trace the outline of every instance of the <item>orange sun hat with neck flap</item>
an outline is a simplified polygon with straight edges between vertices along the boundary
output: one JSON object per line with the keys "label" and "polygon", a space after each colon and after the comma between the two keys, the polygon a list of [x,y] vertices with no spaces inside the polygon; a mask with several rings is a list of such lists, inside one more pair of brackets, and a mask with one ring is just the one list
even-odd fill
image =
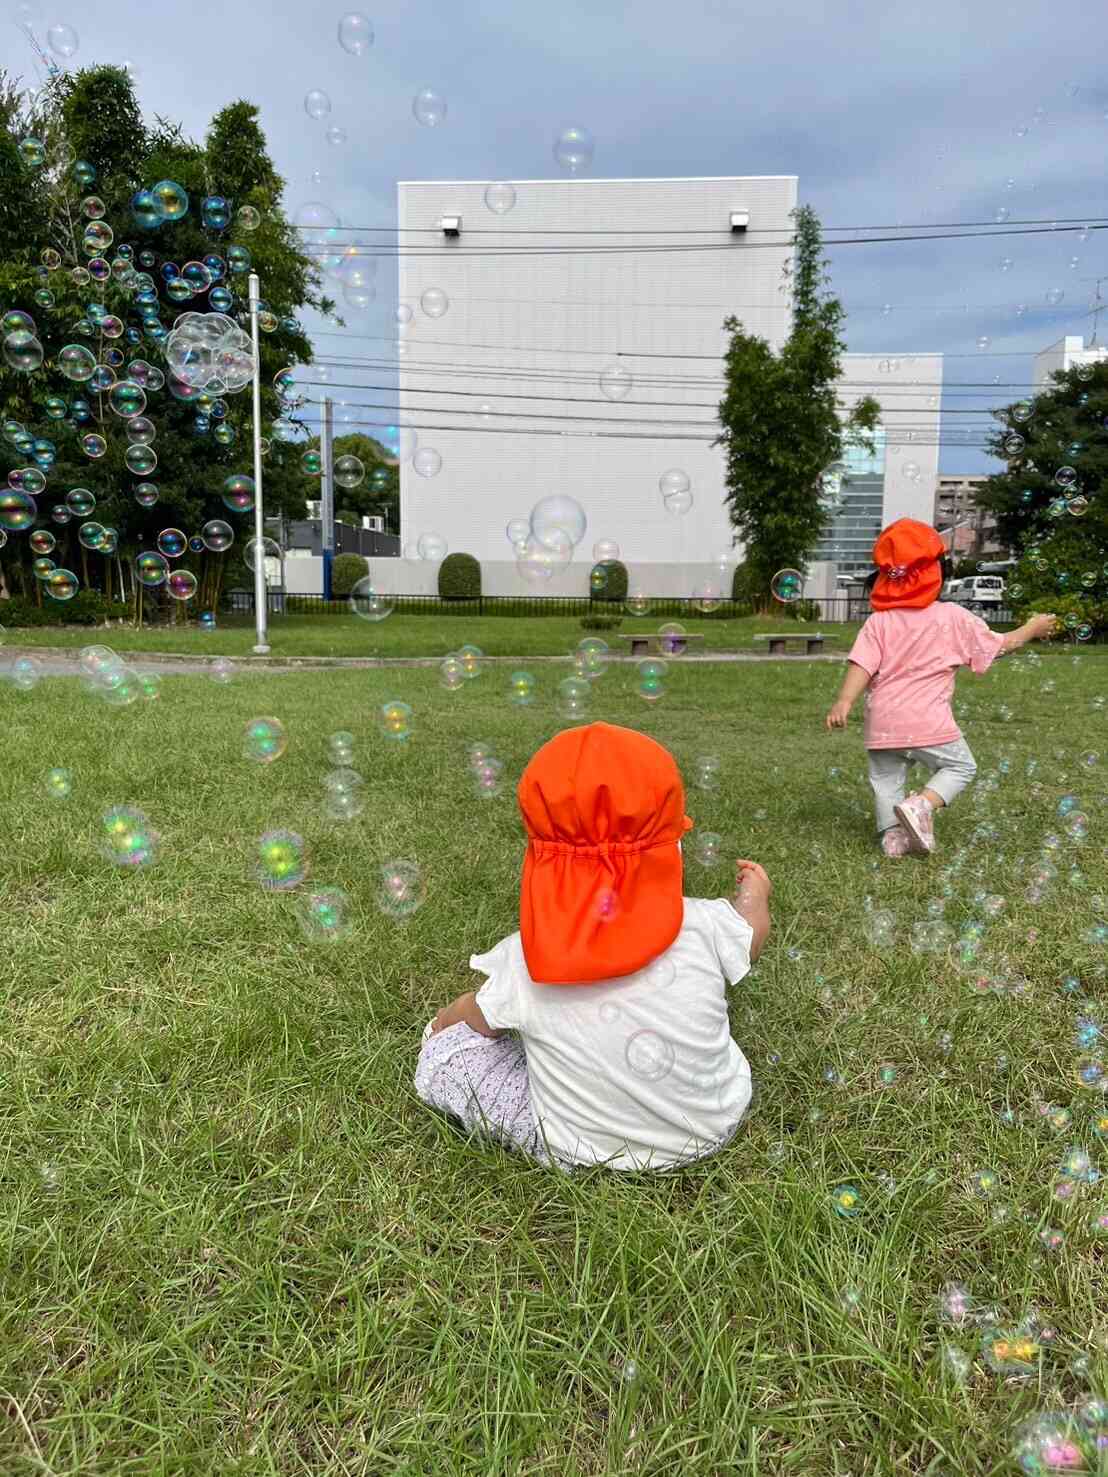
{"label": "orange sun hat with neck flap", "polygon": [[675,760],[663,746],[639,732],[599,722],[560,733],[533,756],[518,785],[518,802],[528,838],[521,885],[520,928],[524,955],[532,980],[548,984],[587,984],[629,975],[645,967],[674,943],[683,923],[683,869],[679,842],[693,824],[685,814],[684,786]]}
{"label": "orange sun hat with neck flap", "polygon": [[886,527],[877,538],[873,551],[873,561],[879,572],[870,594],[871,607],[876,611],[903,608],[923,608],[933,603],[941,593],[943,576],[939,560],[947,552],[944,541],[935,529],[917,520],[903,518]]}

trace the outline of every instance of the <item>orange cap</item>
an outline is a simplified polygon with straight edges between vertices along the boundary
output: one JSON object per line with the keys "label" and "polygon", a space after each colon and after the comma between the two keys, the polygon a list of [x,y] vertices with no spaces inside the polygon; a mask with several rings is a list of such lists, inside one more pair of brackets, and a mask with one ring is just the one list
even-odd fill
{"label": "orange cap", "polygon": [[896,521],[881,532],[873,548],[873,561],[880,571],[870,595],[871,607],[877,611],[893,608],[923,608],[934,602],[941,592],[943,579],[939,561],[946,551],[945,543],[935,529],[917,520],[905,518]]}
{"label": "orange cap", "polygon": [[677,764],[665,748],[639,732],[599,722],[560,733],[533,756],[518,785],[518,800],[528,839],[521,886],[520,923],[523,950],[531,978],[540,983],[585,984],[633,974],[669,948],[683,923],[682,860],[678,842],[692,824],[684,812],[684,790]]}

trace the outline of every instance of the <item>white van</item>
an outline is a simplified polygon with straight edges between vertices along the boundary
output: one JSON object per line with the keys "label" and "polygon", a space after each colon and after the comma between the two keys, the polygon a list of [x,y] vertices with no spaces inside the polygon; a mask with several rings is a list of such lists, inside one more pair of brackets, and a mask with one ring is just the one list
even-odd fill
{"label": "white van", "polygon": [[944,598],[949,601],[963,605],[975,610],[1004,604],[1005,582],[999,575],[977,575],[966,578],[948,581],[944,591]]}

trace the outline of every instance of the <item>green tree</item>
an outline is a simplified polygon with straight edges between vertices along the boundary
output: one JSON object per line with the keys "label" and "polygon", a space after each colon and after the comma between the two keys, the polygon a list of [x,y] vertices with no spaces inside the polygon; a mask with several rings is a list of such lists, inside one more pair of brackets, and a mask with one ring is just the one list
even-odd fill
{"label": "green tree", "polygon": [[[31,313],[43,351],[43,366],[31,373],[3,373],[0,390],[5,426],[23,433],[0,438],[0,472],[29,463],[26,437],[51,443],[54,451],[38,462],[48,481],[38,500],[38,522],[57,536],[54,563],[77,573],[83,585],[119,592],[126,557],[155,546],[159,531],[174,526],[194,538],[213,517],[231,522],[240,546],[228,553],[188,552],[183,561],[201,580],[196,607],[216,599],[225,566],[241,562],[241,545],[252,532],[252,516],[231,513],[221,499],[228,474],[253,472],[250,392],[202,397],[174,382],[164,357],[164,339],[181,312],[224,311],[248,331],[247,275],[258,272],[262,296],[260,355],[263,426],[271,429],[263,473],[266,513],[300,517],[312,489],[300,466],[301,449],[271,430],[295,413],[273,385],[281,369],[311,361],[311,346],[295,314],[307,305],[331,313],[320,274],[282,212],[282,181],[270,160],[253,104],[235,101],[214,117],[204,144],[195,143],[166,119],[142,120],[128,75],[117,67],[98,67],[55,78],[33,106],[0,78],[0,307]],[[128,423],[113,412],[109,393],[67,380],[59,369],[59,351],[73,342],[89,349],[108,381],[129,378],[140,360],[167,376],[164,388],[147,388],[145,415],[154,422],[157,469],[148,478],[133,474],[126,462]],[[114,531],[107,554],[87,550],[77,539],[78,519],[62,525],[51,516],[73,486],[87,488],[97,500],[93,519]],[[151,226],[132,210],[132,195],[163,180],[174,180],[189,193],[187,214]],[[13,532],[2,555],[14,585],[37,594],[27,537]],[[207,258],[217,265],[217,277],[184,299],[169,290],[168,279]],[[99,249],[108,275],[90,278],[85,233],[91,219],[101,220],[113,235]],[[45,142],[43,164],[25,163],[17,145],[30,133]],[[133,489],[144,479],[158,485],[158,502],[148,509],[137,504]],[[200,202],[215,194],[227,200],[226,218],[205,217]],[[89,459],[81,440],[91,432],[108,442],[104,456]],[[76,170],[75,160],[96,170],[94,181]],[[105,314],[123,327],[105,330]]]}
{"label": "green tree", "polygon": [[730,315],[723,324],[732,337],[725,358],[725,392],[718,411],[722,429],[718,444],[725,446],[727,495],[732,522],[745,545],[745,561],[752,588],[766,596],[773,573],[784,567],[805,568],[829,520],[821,490],[821,476],[840,458],[847,443],[870,445],[868,435],[878,424],[881,408],[871,396],[864,397],[846,414],[838,406],[838,386],[845,343],[839,335],[845,311],[829,290],[820,224],[812,208],[805,206],[795,211],[795,260],[784,269],[792,288],[793,325],[779,354],[762,337],[744,332],[740,320]]}
{"label": "green tree", "polygon": [[1019,401],[995,413],[998,425],[988,442],[990,452],[1007,460],[1006,470],[989,478],[977,492],[977,501],[995,514],[1001,537],[1019,552],[1019,562],[1008,578],[1008,596],[1017,611],[1055,609],[1070,632],[1103,629],[1108,619],[1108,447],[1108,363],[1078,365],[1052,375],[1050,387],[1030,401]]}

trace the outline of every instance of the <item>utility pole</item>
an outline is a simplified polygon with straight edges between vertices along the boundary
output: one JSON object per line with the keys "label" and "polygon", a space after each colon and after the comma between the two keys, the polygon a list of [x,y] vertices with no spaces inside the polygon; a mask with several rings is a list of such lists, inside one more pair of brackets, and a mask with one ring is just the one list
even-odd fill
{"label": "utility pole", "polygon": [[259,327],[258,319],[259,299],[259,279],[256,273],[251,273],[248,281],[250,322],[253,362],[253,388],[254,514],[255,535],[254,566],[254,596],[256,627],[256,642],[253,648],[254,654],[265,655],[270,651],[267,634],[267,588],[265,566],[263,500]]}
{"label": "utility pole", "polygon": [[332,598],[332,572],[335,542],[335,520],[333,470],[333,403],[329,396],[322,400],[321,411],[321,535],[323,570],[323,598],[328,601]]}

